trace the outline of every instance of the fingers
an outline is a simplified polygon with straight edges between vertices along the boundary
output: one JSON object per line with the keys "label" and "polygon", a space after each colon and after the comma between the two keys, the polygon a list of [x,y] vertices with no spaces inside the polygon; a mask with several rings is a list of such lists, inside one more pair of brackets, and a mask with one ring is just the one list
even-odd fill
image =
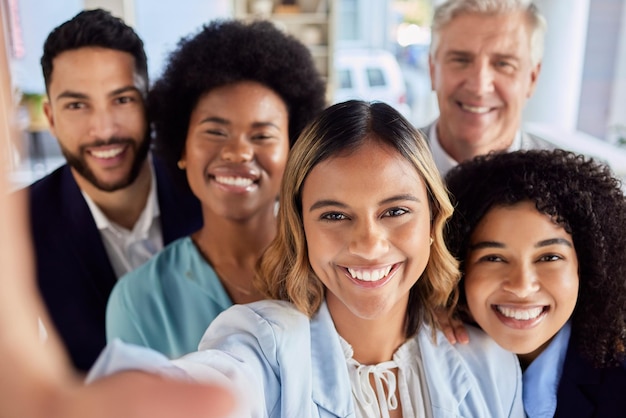
{"label": "fingers", "polygon": [[452,329],[457,342],[461,344],[468,344],[469,342],[469,336],[465,327],[464,323],[459,320],[453,320],[455,321],[459,321],[453,324]]}
{"label": "fingers", "polygon": [[457,318],[451,318],[443,308],[436,311],[436,320],[446,339],[452,344],[460,343],[461,344],[467,344],[469,341],[469,336],[463,322]]}
{"label": "fingers", "polygon": [[452,344],[456,344],[457,342],[455,334],[455,331],[449,324],[444,327],[442,327],[442,330],[447,340]]}
{"label": "fingers", "polygon": [[469,343],[469,336],[463,322],[454,319],[444,325],[440,324],[443,333],[447,340],[452,344],[465,344]]}

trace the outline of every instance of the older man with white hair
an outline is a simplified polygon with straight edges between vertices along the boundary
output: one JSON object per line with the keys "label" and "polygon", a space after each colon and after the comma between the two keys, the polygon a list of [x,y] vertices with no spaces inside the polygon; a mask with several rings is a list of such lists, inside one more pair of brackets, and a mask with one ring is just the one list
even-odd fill
{"label": "older man with white hair", "polygon": [[522,110],[534,91],[541,68],[546,21],[532,1],[526,0],[448,0],[436,7],[433,20],[429,65],[432,88],[437,94],[440,117],[422,130],[428,138],[437,165],[442,175],[459,163],[490,151],[512,151],[520,149],[533,149],[554,148],[549,142],[521,130]]}

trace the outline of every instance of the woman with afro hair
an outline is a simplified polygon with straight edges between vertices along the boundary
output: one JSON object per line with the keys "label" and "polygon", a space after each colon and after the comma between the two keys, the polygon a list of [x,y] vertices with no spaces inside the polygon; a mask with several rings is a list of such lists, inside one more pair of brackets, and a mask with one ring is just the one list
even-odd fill
{"label": "woman with afro hair", "polygon": [[523,396],[525,411],[529,417],[623,417],[626,409],[626,201],[619,182],[605,166],[585,157],[561,150],[549,151],[522,151],[481,156],[460,165],[448,174],[446,181],[456,209],[447,226],[446,241],[451,251],[459,261],[462,274],[459,305],[463,319],[479,326],[504,348],[517,354],[523,370]]}
{"label": "woman with afro hair", "polygon": [[206,328],[219,313],[233,304],[251,302],[263,298],[252,284],[255,264],[263,251],[276,234],[276,203],[289,149],[305,126],[322,110],[325,104],[325,85],[306,46],[266,21],[244,22],[233,20],[220,20],[204,25],[197,33],[182,39],[169,57],[166,68],[149,93],[148,110],[154,129],[155,153],[167,161],[181,181],[182,187],[188,187],[201,202],[204,225],[196,233],[173,242],[140,268],[122,277],[113,290],[107,308],[107,340],[119,338],[127,342],[150,347],[173,358],[195,350]]}

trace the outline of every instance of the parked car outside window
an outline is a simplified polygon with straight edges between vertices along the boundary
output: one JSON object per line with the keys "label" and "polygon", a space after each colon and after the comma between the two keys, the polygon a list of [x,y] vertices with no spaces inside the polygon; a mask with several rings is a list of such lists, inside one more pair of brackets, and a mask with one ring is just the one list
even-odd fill
{"label": "parked car outside window", "polygon": [[335,52],[335,71],[337,83],[334,93],[334,103],[341,102],[351,99],[359,99],[369,101],[382,101],[395,108],[407,118],[411,117],[411,109],[407,102],[407,92],[404,77],[397,60],[391,52],[380,49],[340,49]]}

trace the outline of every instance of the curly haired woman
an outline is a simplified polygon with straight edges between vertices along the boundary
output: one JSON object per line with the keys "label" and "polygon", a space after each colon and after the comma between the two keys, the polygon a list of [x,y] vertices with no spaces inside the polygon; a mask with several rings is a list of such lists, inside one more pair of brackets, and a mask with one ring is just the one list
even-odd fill
{"label": "curly haired woman", "polygon": [[483,156],[458,166],[445,177],[456,208],[448,225],[446,239],[451,251],[459,260],[462,273],[460,307],[466,319],[477,324],[504,348],[517,354],[524,371],[524,406],[528,417],[621,417],[626,409],[626,250],[626,201],[619,182],[605,166],[584,157],[560,150],[552,151],[523,151]]}
{"label": "curly haired woman", "polygon": [[117,338],[153,348],[171,357],[176,357],[195,350],[204,332],[216,315],[233,304],[250,302],[263,298],[252,284],[255,263],[276,233],[276,203],[289,149],[307,123],[323,109],[325,98],[325,85],[306,46],[268,22],[244,23],[233,19],[208,23],[197,33],[181,40],[169,59],[166,69],[149,94],[148,103],[149,115],[154,124],[156,152],[162,156],[201,202],[204,223],[201,229],[172,243],[140,268],[121,278],[111,294],[107,308],[107,339]]}

